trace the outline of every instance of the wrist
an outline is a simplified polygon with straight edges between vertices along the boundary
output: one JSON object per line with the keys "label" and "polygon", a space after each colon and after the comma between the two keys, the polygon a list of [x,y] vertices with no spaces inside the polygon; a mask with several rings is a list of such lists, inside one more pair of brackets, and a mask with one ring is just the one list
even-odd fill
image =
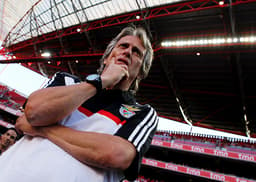
{"label": "wrist", "polygon": [[98,94],[99,93],[101,92],[103,88],[101,76],[97,74],[90,74],[92,75],[88,75],[85,80],[86,82],[92,85],[96,88]]}
{"label": "wrist", "polygon": [[102,88],[105,89],[110,87],[111,85],[111,83],[108,78],[101,75],[102,84]]}

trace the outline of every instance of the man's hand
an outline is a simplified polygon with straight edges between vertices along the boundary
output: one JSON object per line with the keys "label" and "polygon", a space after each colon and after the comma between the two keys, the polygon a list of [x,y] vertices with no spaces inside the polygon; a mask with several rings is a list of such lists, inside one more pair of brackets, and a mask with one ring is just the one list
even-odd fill
{"label": "man's hand", "polygon": [[20,116],[16,121],[15,127],[18,131],[19,132],[27,135],[34,136],[40,136],[40,127],[35,127],[30,124],[27,120],[25,115],[24,114]]}
{"label": "man's hand", "polygon": [[103,89],[104,88],[110,88],[110,89],[114,87],[122,81],[122,80],[127,79],[128,79],[129,75],[128,70],[128,66],[119,62],[116,61],[115,58],[112,58],[111,62],[105,67],[103,72],[101,76],[102,82]]}

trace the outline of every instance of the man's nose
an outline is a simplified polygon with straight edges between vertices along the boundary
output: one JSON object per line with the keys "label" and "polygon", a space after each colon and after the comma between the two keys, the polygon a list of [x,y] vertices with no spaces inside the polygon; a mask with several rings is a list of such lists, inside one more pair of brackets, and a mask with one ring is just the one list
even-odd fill
{"label": "man's nose", "polygon": [[124,51],[124,53],[129,59],[131,57],[132,51],[131,47],[127,47]]}

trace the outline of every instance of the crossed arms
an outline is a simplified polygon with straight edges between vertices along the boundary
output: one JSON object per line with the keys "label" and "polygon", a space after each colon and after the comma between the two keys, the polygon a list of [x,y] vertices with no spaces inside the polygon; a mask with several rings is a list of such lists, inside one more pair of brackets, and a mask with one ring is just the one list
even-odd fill
{"label": "crossed arms", "polygon": [[78,160],[86,164],[102,168],[111,168],[124,170],[128,168],[136,155],[136,149],[130,142],[120,137],[107,134],[92,132],[87,132],[79,131],[56,124],[59,121],[70,114],[84,102],[94,95],[96,94],[96,88],[85,82],[69,86],[65,86],[51,87],[39,90],[30,95],[23,115],[17,119],[16,128],[31,136],[40,136],[48,139],[60,147]]}

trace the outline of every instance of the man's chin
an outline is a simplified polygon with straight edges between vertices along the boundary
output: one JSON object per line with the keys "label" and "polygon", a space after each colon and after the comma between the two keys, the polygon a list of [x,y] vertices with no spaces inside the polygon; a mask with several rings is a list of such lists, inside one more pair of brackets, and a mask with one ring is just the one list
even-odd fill
{"label": "man's chin", "polygon": [[128,80],[124,79],[122,81],[117,84],[114,88],[115,89],[121,90],[124,91],[129,90],[130,85],[129,84]]}

